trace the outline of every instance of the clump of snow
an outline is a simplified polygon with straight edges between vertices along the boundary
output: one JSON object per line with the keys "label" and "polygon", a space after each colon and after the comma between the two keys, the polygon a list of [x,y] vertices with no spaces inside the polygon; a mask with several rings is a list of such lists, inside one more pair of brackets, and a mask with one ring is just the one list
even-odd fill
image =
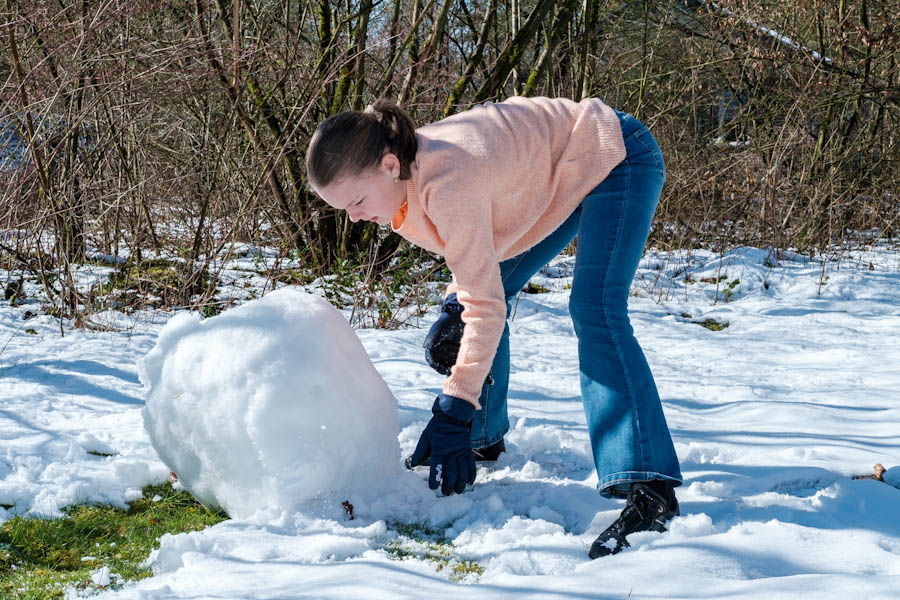
{"label": "clump of snow", "polygon": [[207,506],[222,507],[232,518],[246,518],[260,510],[292,511],[305,501],[334,492],[347,496],[391,478],[400,468],[396,400],[372,364],[360,342],[339,311],[324,300],[293,288],[284,288],[204,321],[194,314],[177,314],[160,332],[157,344],[138,364],[141,382],[148,388],[143,416],[145,429],[161,458],[191,493]]}
{"label": "clump of snow", "polygon": [[110,571],[108,566],[104,566],[101,568],[96,570],[92,570],[90,574],[91,580],[93,584],[99,586],[104,587],[110,585]]}
{"label": "clump of snow", "polygon": [[711,535],[715,532],[714,524],[709,515],[702,513],[697,514],[690,514],[674,518],[668,526],[669,536],[672,539],[693,538]]}

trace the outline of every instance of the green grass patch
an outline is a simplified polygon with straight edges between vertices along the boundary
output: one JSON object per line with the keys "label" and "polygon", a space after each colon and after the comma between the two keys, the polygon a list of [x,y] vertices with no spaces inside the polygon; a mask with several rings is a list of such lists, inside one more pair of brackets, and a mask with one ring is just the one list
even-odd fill
{"label": "green grass patch", "polygon": [[92,587],[91,572],[105,566],[118,577],[112,579],[113,585],[149,577],[151,572],[140,565],[158,545],[158,538],[164,534],[200,530],[227,519],[223,513],[213,512],[201,505],[187,492],[174,490],[169,482],[144,488],[142,497],[131,504],[128,510],[102,505],[98,506],[76,505],[65,510],[65,517],[58,519],[43,519],[16,517],[0,525],[0,599],[40,600],[63,597],[65,587],[71,585],[81,588]]}
{"label": "green grass patch", "polygon": [[403,560],[408,559],[423,560],[432,564],[437,572],[446,574],[449,579],[455,582],[475,583],[484,571],[484,567],[475,561],[461,559],[456,556],[451,542],[436,530],[423,523],[395,523],[394,527],[398,534],[398,538],[387,543],[384,550],[392,560]]}

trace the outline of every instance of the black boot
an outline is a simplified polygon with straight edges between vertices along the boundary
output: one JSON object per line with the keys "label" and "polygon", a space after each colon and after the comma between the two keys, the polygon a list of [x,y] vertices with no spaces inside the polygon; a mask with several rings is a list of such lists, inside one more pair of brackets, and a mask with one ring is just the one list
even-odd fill
{"label": "black boot", "polygon": [[[504,440],[502,439],[497,442],[487,447],[473,450],[473,452],[476,462],[496,462],[500,454],[506,451]],[[405,463],[407,470],[417,466],[430,466],[430,457],[425,457],[422,461],[416,464],[412,464],[411,458],[406,458]]]}
{"label": "black boot", "polygon": [[627,498],[626,505],[619,516],[592,544],[589,553],[591,559],[614,554],[629,546],[625,536],[635,532],[646,531],[666,531],[666,523],[673,517],[680,514],[672,483],[664,480],[653,480],[633,484]]}
{"label": "black boot", "polygon": [[476,462],[494,462],[498,460],[500,454],[506,451],[504,440],[502,438],[499,441],[487,447],[473,450]]}

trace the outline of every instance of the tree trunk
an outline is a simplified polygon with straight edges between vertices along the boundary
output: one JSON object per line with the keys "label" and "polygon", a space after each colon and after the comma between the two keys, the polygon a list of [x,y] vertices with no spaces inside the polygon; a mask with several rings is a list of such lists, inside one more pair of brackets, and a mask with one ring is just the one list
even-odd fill
{"label": "tree trunk", "polygon": [[529,44],[539,29],[541,21],[553,6],[554,2],[547,0],[539,0],[521,28],[517,31],[513,39],[509,42],[492,68],[487,79],[475,94],[475,102],[481,102],[495,96],[505,84],[507,78],[513,69],[520,63]]}
{"label": "tree trunk", "polygon": [[419,61],[419,39],[416,32],[424,14],[428,12],[427,8],[423,10],[421,6],[420,0],[413,0],[413,19],[414,25],[411,32],[411,36],[408,40],[408,51],[410,66],[404,79],[398,99],[399,104],[404,104],[408,96],[411,87],[414,80]]}
{"label": "tree trunk", "polygon": [[597,0],[584,0],[583,9],[583,28],[579,59],[579,68],[575,100],[578,101],[590,95],[589,70],[589,59],[595,55],[598,37],[599,17],[599,9]]}
{"label": "tree trunk", "polygon": [[497,0],[489,0],[484,19],[478,34],[478,40],[476,48],[473,54],[470,58],[463,75],[456,83],[453,88],[442,113],[444,118],[456,112],[456,104],[465,92],[468,87],[475,72],[481,64],[484,51],[488,38],[492,21],[493,21],[497,11]]}
{"label": "tree trunk", "polygon": [[568,30],[569,22],[574,13],[576,0],[569,0],[556,7],[556,12],[549,31],[547,35],[545,44],[537,64],[532,70],[522,92],[522,96],[531,96],[535,91],[539,80],[547,74],[549,66],[558,43],[563,34]]}

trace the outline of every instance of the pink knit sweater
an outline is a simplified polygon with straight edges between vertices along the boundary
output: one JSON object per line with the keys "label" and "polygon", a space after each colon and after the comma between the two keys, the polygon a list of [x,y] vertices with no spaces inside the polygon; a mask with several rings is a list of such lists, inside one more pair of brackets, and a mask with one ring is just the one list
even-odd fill
{"label": "pink knit sweater", "polygon": [[514,97],[500,103],[487,103],[417,129],[419,146],[407,185],[407,201],[391,222],[394,231],[420,247],[444,256],[454,278],[447,292],[455,291],[464,309],[461,317],[466,325],[457,361],[442,391],[478,404],[482,386],[490,368],[505,325],[506,305],[498,263],[530,249],[557,228],[626,155],[620,124],[614,111],[598,99],[585,99],[579,103],[566,99]]}

